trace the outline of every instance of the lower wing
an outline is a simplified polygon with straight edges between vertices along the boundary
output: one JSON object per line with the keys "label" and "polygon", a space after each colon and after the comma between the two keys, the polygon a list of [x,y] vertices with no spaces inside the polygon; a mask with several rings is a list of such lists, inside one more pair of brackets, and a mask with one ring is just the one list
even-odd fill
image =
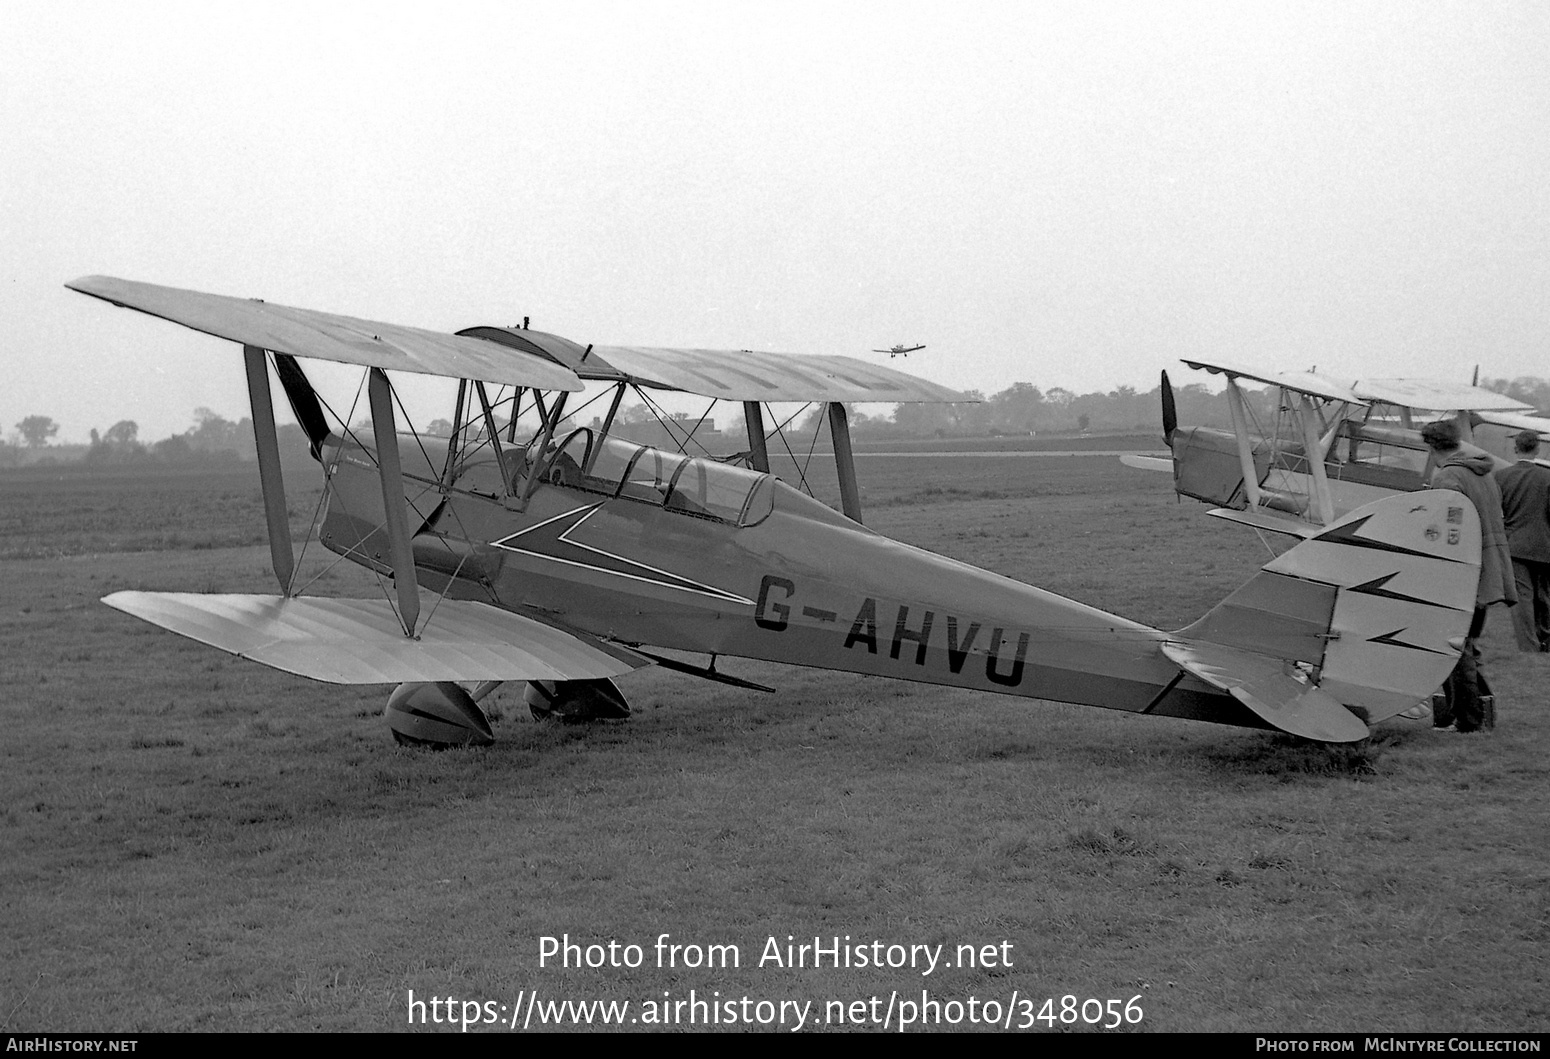
{"label": "lower wing", "polygon": [[569,632],[478,601],[442,600],[415,640],[406,637],[393,608],[386,599],[293,598],[271,595],[169,593],[123,591],[104,597],[103,603],[166,629],[273,668],[329,683],[348,684],[498,680],[575,680],[617,676],[652,663],[650,658],[584,634]]}

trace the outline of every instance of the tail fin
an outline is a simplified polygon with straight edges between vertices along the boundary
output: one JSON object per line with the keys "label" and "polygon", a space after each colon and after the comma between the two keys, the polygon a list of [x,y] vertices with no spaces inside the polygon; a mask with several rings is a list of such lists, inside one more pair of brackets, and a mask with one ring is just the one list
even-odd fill
{"label": "tail fin", "polygon": [[1460,493],[1442,489],[1392,495],[1357,509],[1265,565],[1255,577],[1193,625],[1179,631],[1163,649],[1178,665],[1228,692],[1274,726],[1315,740],[1350,741],[1367,735],[1366,724],[1394,716],[1438,688],[1455,665],[1472,618],[1479,576],[1481,531],[1473,504]]}

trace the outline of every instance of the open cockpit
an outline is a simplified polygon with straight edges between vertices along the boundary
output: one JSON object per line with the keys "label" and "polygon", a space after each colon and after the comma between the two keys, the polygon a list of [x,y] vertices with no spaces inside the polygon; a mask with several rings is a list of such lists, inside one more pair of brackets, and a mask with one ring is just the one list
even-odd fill
{"label": "open cockpit", "polygon": [[613,498],[629,499],[675,512],[742,527],[762,522],[773,510],[772,475],[712,459],[668,452],[616,437],[596,437],[591,427],[576,428],[559,445],[545,446],[537,438],[524,450],[518,477],[534,473],[545,483]]}

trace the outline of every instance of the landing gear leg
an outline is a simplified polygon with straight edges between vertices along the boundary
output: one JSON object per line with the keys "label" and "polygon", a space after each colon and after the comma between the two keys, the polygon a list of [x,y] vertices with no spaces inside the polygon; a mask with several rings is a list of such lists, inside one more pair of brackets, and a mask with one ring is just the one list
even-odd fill
{"label": "landing gear leg", "polygon": [[557,719],[569,723],[582,723],[604,720],[626,720],[632,711],[612,679],[597,678],[584,680],[558,681],[529,681],[523,696],[535,720]]}

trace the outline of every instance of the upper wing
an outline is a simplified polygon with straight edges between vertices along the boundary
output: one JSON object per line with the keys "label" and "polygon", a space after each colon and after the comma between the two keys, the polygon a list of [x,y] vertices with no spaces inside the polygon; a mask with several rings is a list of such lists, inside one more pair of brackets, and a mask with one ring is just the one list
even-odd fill
{"label": "upper wing", "polygon": [[964,394],[896,370],[843,356],[786,354],[766,352],[630,347],[599,347],[596,351],[619,370],[646,385],[682,390],[702,396],[741,401],[778,402],[811,401],[834,402],[960,402],[968,400]]}
{"label": "upper wing", "polygon": [[68,288],[235,342],[292,355],[388,369],[555,390],[582,390],[582,379],[624,381],[733,401],[920,402],[964,402],[967,395],[896,370],[847,357],[776,354],[764,352],[581,345],[559,336],[525,329],[478,327],[451,334],[245,299],[92,275],[65,284]]}
{"label": "upper wing", "polygon": [[383,599],[291,598],[269,595],[167,593],[124,591],[103,598],[106,604],[174,632],[280,670],[326,682],[348,684],[494,680],[567,680],[617,676],[652,663],[649,659],[621,647],[559,629],[483,603],[445,599],[413,640],[406,638],[391,605]]}
{"label": "upper wing", "polygon": [[1315,397],[1355,404],[1366,404],[1365,400],[1350,388],[1312,372],[1297,372],[1279,373],[1265,372],[1222,361],[1211,362],[1200,360],[1184,359],[1186,366],[1214,373],[1223,373],[1232,378],[1243,378],[1276,386]]}
{"label": "upper wing", "polygon": [[1416,379],[1362,379],[1352,384],[1352,389],[1365,400],[1433,411],[1468,411],[1491,410],[1519,411],[1533,408],[1528,404],[1480,387],[1438,380]]}
{"label": "upper wing", "polygon": [[217,337],[281,353],[387,369],[555,390],[578,391],[584,387],[574,372],[547,359],[505,349],[479,339],[268,303],[260,300],[231,297],[100,276],[89,276],[67,283],[67,287],[123,307],[135,309]]}
{"label": "upper wing", "polygon": [[597,345],[584,348],[558,336],[527,330],[483,326],[458,332],[553,357],[584,379],[626,381],[651,388],[675,390],[729,401],[879,403],[964,402],[972,400],[964,394],[894,369],[843,356],[774,353],[745,350],[717,350]]}

